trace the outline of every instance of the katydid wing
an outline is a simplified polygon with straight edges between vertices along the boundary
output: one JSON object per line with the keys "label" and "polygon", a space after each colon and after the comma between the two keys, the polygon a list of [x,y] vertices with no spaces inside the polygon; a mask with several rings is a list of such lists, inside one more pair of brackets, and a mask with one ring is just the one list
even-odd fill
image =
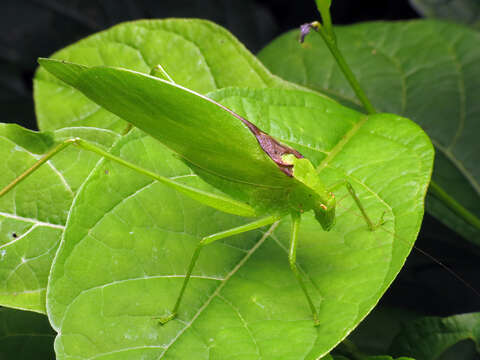
{"label": "katydid wing", "polygon": [[[118,115],[152,136],[177,153],[201,176],[206,180],[238,200],[243,201],[256,209],[258,215],[265,214],[276,214],[285,215],[292,211],[299,212],[314,210],[323,227],[327,229],[332,226],[334,218],[334,200],[320,181],[316,175],[314,167],[295,150],[280,144],[255,126],[232,111],[206,97],[167,81],[154,77],[124,69],[105,67],[95,67],[91,68],[56,60],[41,59],[40,63],[49,71],[80,91],[106,109]],[[291,154],[288,164],[281,159],[286,154]],[[300,164],[293,170],[293,162]],[[352,111],[352,117],[359,116]],[[332,106],[340,106],[333,101]],[[292,176],[294,170],[297,176]]]}

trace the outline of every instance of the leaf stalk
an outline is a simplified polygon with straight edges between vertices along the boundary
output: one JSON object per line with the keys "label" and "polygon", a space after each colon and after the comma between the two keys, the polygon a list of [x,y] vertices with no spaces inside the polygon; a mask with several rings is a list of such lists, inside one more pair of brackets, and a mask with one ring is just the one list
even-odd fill
{"label": "leaf stalk", "polygon": [[327,46],[350,85],[354,91],[358,99],[360,100],[368,114],[374,114],[377,112],[373,105],[368,98],[366,94],[340,51],[337,45],[336,38],[327,32],[325,27],[320,27],[318,32],[323,39]]}
{"label": "leaf stalk", "polygon": [[430,193],[439,200],[446,206],[451,210],[458,215],[469,224],[480,230],[480,219],[473,214],[464,207],[459,203],[452,197],[439,185],[433,180],[432,180],[429,187]]}

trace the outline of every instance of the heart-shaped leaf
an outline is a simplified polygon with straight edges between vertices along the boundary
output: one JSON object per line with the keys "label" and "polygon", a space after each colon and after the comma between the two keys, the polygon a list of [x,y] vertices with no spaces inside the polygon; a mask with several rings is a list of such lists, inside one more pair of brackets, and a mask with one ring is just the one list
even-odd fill
{"label": "heart-shaped leaf", "polygon": [[[480,86],[480,33],[465,27],[436,21],[411,21],[395,23],[374,22],[336,28],[339,47],[377,110],[399,114],[415,120],[430,136],[437,150],[435,170],[433,178],[444,190],[480,219],[480,144],[478,140],[480,133],[477,120],[480,116],[480,108],[476,92]],[[302,47],[298,42],[298,31],[292,31],[278,38],[260,52],[259,57],[272,72],[286,79],[327,94],[350,106],[360,106],[352,90],[320,37],[315,34],[310,35]],[[480,245],[480,230],[466,222],[437,199],[430,197],[426,209],[440,220],[475,243]]]}
{"label": "heart-shaped leaf", "polygon": [[[444,318],[436,317],[430,317],[418,319],[405,326],[402,332],[397,336],[392,345],[392,352],[398,354],[409,354],[419,359],[432,360],[441,358],[444,359],[476,359],[480,353],[479,349],[480,345],[480,313],[469,313]],[[447,356],[448,349],[461,342],[468,340],[473,346],[466,347],[462,355],[458,349]]]}
{"label": "heart-shaped leaf", "polygon": [[[73,197],[81,184],[100,157],[70,148],[52,159],[33,174],[0,199],[0,305],[40,312],[45,312],[45,292],[50,267],[61,237]],[[61,141],[76,136],[86,139],[108,149],[119,135],[107,130],[88,128],[67,128],[50,133],[39,133],[27,130],[12,124],[0,124],[0,156],[3,160],[0,164],[0,188],[3,188],[32,165],[44,154]]]}
{"label": "heart-shaped leaf", "polygon": [[[384,211],[386,223],[376,231],[370,231],[345,189],[336,193],[339,203],[337,223],[332,231],[324,232],[311,214],[303,214],[297,262],[308,280],[308,286],[319,309],[320,326],[314,327],[308,305],[289,268],[287,258],[290,222],[286,219],[268,228],[243,234],[208,246],[201,255],[177,318],[162,326],[155,317],[165,315],[172,307],[179,290],[193,250],[201,237],[244,223],[248,220],[218,212],[116,164],[104,161],[85,182],[72,208],[62,243],[53,266],[49,284],[47,307],[51,322],[59,334],[56,340],[57,358],[136,359],[198,358],[209,357],[224,359],[315,359],[325,354],[350,332],[373,307],[400,269],[418,232],[423,212],[423,200],[431,171],[433,152],[429,140],[417,126],[408,120],[392,115],[364,116],[344,108],[344,116],[330,117],[331,100],[312,93],[270,89],[227,89],[209,95],[245,117],[281,141],[299,148],[317,164],[322,179],[327,185],[346,178],[352,183],[371,217],[378,220]],[[202,182],[186,165],[150,136],[134,130],[113,148],[113,153],[161,174],[207,191],[211,186]]]}
{"label": "heart-shaped leaf", "polygon": [[[176,82],[200,93],[205,93],[219,88],[231,86],[266,87],[294,87],[295,85],[285,82],[269,73],[261,63],[234,37],[222,27],[205,20],[172,19],[137,21],[118,25],[106,31],[95,34],[55,53],[52,57],[90,66],[101,65],[117,66],[149,74],[156,65],[161,64]],[[72,126],[95,126],[122,132],[126,125],[122,120],[91,102],[78,92],[56,79],[41,68],[36,74],[34,83],[36,111],[39,129],[49,130]]]}

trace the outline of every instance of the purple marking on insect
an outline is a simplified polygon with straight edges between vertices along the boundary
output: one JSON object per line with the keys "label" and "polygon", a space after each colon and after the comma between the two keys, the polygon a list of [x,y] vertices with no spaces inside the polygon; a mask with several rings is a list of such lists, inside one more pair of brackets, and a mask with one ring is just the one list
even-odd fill
{"label": "purple marking on insect", "polygon": [[297,158],[303,158],[304,156],[296,150],[280,143],[275,139],[266,133],[264,132],[244,118],[240,117],[241,121],[248,127],[255,136],[257,140],[262,148],[278,166],[282,172],[291,177],[293,177],[293,164],[286,163],[282,160],[282,156],[286,154],[293,154]]}
{"label": "purple marking on insect", "polygon": [[304,158],[304,156],[296,150],[287,146],[282,144],[247,120],[242,117],[225,106],[219,103],[213,102],[244,123],[257,139],[261,147],[270,158],[275,162],[282,172],[283,172],[288,176],[293,177],[293,164],[286,163],[282,160],[282,156],[286,154],[293,154],[297,158]]}

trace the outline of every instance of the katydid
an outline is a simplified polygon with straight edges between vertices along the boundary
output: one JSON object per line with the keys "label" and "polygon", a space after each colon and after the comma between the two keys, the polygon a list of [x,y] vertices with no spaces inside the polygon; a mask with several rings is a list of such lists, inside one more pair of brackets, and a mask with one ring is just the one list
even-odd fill
{"label": "katydid", "polygon": [[[342,182],[331,187],[324,186],[311,162],[294,149],[281,143],[226,107],[204,96],[175,84],[160,67],[161,78],[151,76],[120,68],[102,67],[88,68],[80,65],[54,60],[40,59],[41,65],[51,73],[78,90],[92,100],[155,138],[178,154],[181,158],[196,174],[223,192],[225,196],[204,192],[156,174],[111,154],[81,139],[76,138],[67,140],[57,146],[0,192],[1,197],[58,152],[73,144],[121,164],[163,183],[201,203],[234,215],[260,218],[246,224],[201,238],[193,254],[176,301],[170,313],[159,319],[163,325],[176,316],[196,262],[202,249],[215,241],[262,227],[274,223],[285,216],[292,216],[292,225],[289,255],[289,264],[304,294],[312,313],[314,324],[319,325],[317,309],[305,285],[296,263],[296,252],[301,214],[313,210],[316,219],[324,230],[328,231],[334,226],[336,201],[332,191],[339,186],[345,185],[365,220],[367,227],[372,231],[381,224],[382,219],[376,224],[369,218],[353,188],[348,182]],[[158,116],[156,109],[160,106],[168,108],[176,117]],[[162,93],[178,94],[173,102],[162,98]]]}

